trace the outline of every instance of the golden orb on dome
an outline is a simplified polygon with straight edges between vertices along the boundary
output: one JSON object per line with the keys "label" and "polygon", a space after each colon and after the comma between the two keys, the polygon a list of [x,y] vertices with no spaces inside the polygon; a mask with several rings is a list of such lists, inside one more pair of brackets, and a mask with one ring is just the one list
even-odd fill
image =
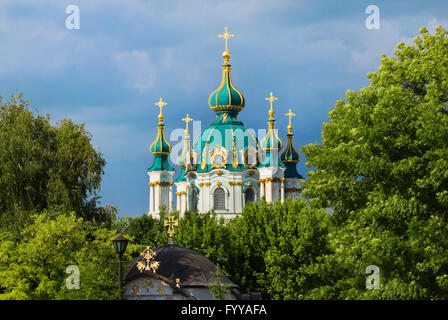
{"label": "golden orb on dome", "polygon": [[222,57],[226,60],[229,60],[231,56],[230,52],[227,50],[222,53]]}

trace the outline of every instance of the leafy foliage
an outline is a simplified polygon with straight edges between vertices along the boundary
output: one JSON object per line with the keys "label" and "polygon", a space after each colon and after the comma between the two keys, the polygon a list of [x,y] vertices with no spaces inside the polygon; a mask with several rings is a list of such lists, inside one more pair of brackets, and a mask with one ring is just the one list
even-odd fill
{"label": "leafy foliage", "polygon": [[[18,244],[6,232],[1,234],[0,251],[0,277],[1,299],[111,299],[118,298],[117,277],[117,258],[111,240],[116,236],[115,232],[102,228],[76,217],[73,213],[69,215],[56,213],[45,213],[31,217],[33,222],[23,229],[21,234],[22,240]],[[66,272],[66,268],[71,265],[78,266],[80,273],[80,289],[66,289],[66,279],[70,276]],[[131,261],[130,256],[138,250],[137,246],[130,244],[128,248],[124,259]]]}
{"label": "leafy foliage", "polygon": [[85,130],[84,124],[75,124],[69,119],[64,119],[58,122],[56,126],[51,126],[49,116],[34,116],[33,112],[29,110],[30,100],[25,100],[20,93],[10,97],[9,101],[3,101],[0,96],[0,191],[0,224],[18,232],[26,223],[31,214],[47,209],[56,209],[67,212],[74,211],[80,216],[90,220],[103,220],[111,213],[107,210],[98,208],[96,204],[97,198],[88,199],[99,189],[105,161],[101,154],[92,147],[90,134]]}
{"label": "leafy foliage", "polygon": [[[367,74],[371,84],[358,92],[347,91],[345,101],[340,100],[329,114],[330,122],[323,125],[322,144],[312,144],[302,148],[308,160],[307,165],[316,167],[304,185],[304,195],[323,207],[332,207],[334,227],[329,239],[334,254],[326,257],[326,263],[334,282],[321,287],[314,297],[327,298],[362,298],[409,299],[448,298],[447,284],[448,264],[447,220],[448,204],[448,48],[447,31],[438,26],[435,34],[431,36],[425,28],[421,28],[421,37],[414,38],[414,45],[398,44],[394,57],[382,56],[380,69],[376,72]],[[380,268],[381,286],[379,290],[365,290],[365,270],[368,265],[375,265]]]}

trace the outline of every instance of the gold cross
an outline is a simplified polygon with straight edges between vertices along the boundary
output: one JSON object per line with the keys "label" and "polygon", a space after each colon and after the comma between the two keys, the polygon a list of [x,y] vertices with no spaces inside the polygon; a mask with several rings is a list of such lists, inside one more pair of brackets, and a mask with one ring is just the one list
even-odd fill
{"label": "gold cross", "polygon": [[288,110],[290,111],[286,114],[284,115],[289,117],[289,124],[287,128],[288,130],[288,134],[292,134],[292,129],[291,120],[293,116],[296,116],[296,114],[292,113],[291,109]]}
{"label": "gold cross", "polygon": [[289,117],[289,126],[291,126],[291,118],[294,116],[296,116],[296,114],[292,113],[291,109],[288,110],[290,111],[286,114],[284,115]]}
{"label": "gold cross", "polygon": [[176,219],[174,215],[170,214],[166,220],[164,221],[164,225],[165,227],[168,226],[168,232],[170,239],[171,241],[175,232],[174,230],[174,226],[178,226],[178,219]]}
{"label": "gold cross", "polygon": [[222,34],[221,34],[217,36],[221,37],[225,39],[225,51],[228,51],[227,46],[227,42],[230,37],[234,37],[234,34],[229,34],[227,31],[227,26],[225,26],[225,32]]}
{"label": "gold cross", "polygon": [[168,104],[161,99],[163,98],[160,98],[160,100],[154,104],[160,108],[160,115],[162,115],[162,107],[166,106]]}
{"label": "gold cross", "polygon": [[152,270],[154,274],[158,268],[160,264],[158,261],[153,260],[156,254],[153,250],[152,251],[148,245],[145,250],[139,254],[141,257],[137,264],[137,268],[141,271],[140,272]]}
{"label": "gold cross", "polygon": [[272,92],[270,92],[270,97],[264,99],[270,102],[270,107],[272,110],[272,102],[273,104],[274,100],[278,100],[278,98],[273,96]]}
{"label": "gold cross", "polygon": [[186,125],[186,132],[189,132],[188,125],[188,123],[192,121],[194,119],[190,118],[189,119],[189,114],[187,114],[186,118],[182,118],[182,121],[185,121]]}

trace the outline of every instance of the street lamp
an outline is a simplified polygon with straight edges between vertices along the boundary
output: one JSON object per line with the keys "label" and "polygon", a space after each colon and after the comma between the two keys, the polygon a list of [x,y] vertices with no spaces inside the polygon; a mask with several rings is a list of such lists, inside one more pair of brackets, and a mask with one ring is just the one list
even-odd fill
{"label": "street lamp", "polygon": [[119,283],[120,299],[124,298],[123,297],[122,286],[122,276],[121,259],[126,249],[129,240],[121,235],[118,235],[117,237],[112,240],[115,250],[118,256],[118,265],[119,263],[118,278]]}

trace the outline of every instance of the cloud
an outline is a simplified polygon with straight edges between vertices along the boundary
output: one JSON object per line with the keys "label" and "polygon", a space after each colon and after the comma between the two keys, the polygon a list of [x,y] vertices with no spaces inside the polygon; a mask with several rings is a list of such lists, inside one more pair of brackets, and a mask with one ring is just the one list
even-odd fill
{"label": "cloud", "polygon": [[157,76],[157,69],[155,65],[150,62],[150,58],[148,53],[144,51],[132,50],[133,51],[114,52],[111,56],[118,70],[123,74],[126,85],[135,89],[141,93],[146,93],[153,87]]}

